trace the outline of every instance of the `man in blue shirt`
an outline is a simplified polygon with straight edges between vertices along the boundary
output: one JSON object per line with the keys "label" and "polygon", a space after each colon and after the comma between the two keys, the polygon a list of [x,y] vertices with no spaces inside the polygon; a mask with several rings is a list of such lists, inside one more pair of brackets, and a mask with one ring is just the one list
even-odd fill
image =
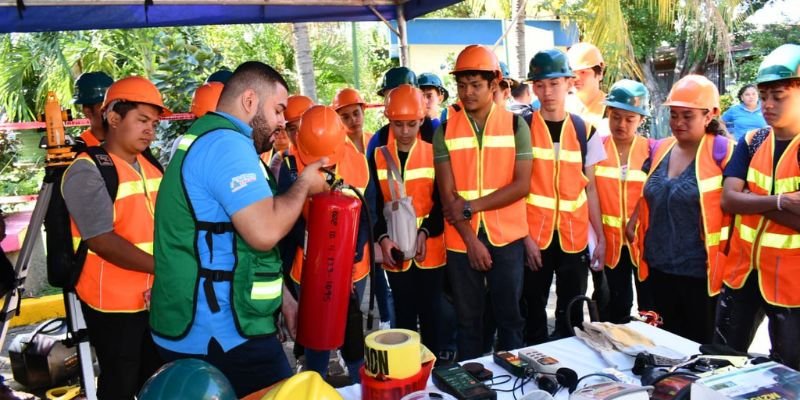
{"label": "man in blue shirt", "polygon": [[292,337],[296,328],[297,303],[287,293],[280,276],[280,259],[275,246],[295,223],[308,196],[323,190],[326,185],[318,171],[323,162],[309,165],[285,194],[274,196],[274,179],[260,160],[254,146],[254,138],[270,134],[284,122],[283,114],[287,101],[287,84],[278,72],[261,62],[247,62],[238,67],[226,84],[216,110],[198,120],[184,137],[162,183],[159,199],[166,204],[156,209],[155,280],[152,297],[151,320],[155,342],[165,360],[193,357],[203,359],[220,369],[230,381],[238,396],[242,397],[290,376],[292,372],[276,335],[278,328],[273,316],[278,310],[282,311]]}

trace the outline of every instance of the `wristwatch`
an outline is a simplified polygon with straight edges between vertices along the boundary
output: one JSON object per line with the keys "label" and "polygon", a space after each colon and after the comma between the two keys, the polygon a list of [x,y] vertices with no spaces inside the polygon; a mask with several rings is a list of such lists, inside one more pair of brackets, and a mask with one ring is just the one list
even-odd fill
{"label": "wristwatch", "polygon": [[471,205],[468,201],[464,203],[464,207],[462,213],[465,220],[471,220],[471,219],[473,215],[473,211],[471,207]]}

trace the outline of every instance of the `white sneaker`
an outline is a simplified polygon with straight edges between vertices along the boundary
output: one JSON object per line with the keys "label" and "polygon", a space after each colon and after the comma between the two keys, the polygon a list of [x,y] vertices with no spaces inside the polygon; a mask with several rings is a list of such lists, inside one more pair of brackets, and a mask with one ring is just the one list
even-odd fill
{"label": "white sneaker", "polygon": [[380,322],[379,323],[378,330],[386,330],[391,329],[390,322],[388,321],[382,321]]}

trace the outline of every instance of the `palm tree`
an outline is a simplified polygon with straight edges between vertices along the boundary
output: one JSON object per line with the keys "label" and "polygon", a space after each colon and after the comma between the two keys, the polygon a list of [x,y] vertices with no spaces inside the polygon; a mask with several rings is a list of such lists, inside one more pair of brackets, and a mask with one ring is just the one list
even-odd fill
{"label": "palm tree", "polygon": [[311,98],[316,102],[317,98],[312,48],[309,35],[307,23],[293,23],[292,28],[293,35],[295,42],[295,48],[296,56],[295,56],[297,71],[299,77],[301,93]]}
{"label": "palm tree", "polygon": [[525,25],[525,20],[528,15],[537,15],[546,2],[543,0],[466,0],[466,4],[469,6],[471,15],[476,16],[487,16],[495,18],[509,19],[515,23],[509,33],[510,42],[515,44],[513,55],[508,63],[511,70],[512,75],[523,76],[527,73],[528,61],[531,55],[526,54]]}

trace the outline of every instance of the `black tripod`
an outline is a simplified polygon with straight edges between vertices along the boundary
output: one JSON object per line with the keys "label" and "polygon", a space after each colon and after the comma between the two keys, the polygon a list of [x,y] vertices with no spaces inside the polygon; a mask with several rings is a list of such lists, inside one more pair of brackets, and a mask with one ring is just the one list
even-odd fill
{"label": "black tripod", "polygon": [[[24,239],[15,267],[15,271],[17,278],[15,286],[5,297],[5,303],[0,314],[0,346],[5,342],[9,320],[20,313],[20,305],[32,253],[46,216],[50,218],[52,214],[58,214],[62,210],[53,210],[50,206],[54,188],[58,191],[65,171],[75,154],[66,142],[61,109],[54,93],[49,92],[46,104],[45,117],[47,127],[46,148],[48,152],[44,179],[30,221],[27,234]],[[97,400],[95,379],[88,333],[81,307],[76,295],[71,289],[65,288],[63,292],[68,332],[67,344],[77,346],[78,359],[80,364],[80,378],[82,395],[89,400]],[[57,247],[71,249],[69,238],[48,236],[48,264],[54,262],[59,256],[50,252]],[[51,243],[59,240],[66,243]],[[60,217],[68,220],[65,214]]]}

